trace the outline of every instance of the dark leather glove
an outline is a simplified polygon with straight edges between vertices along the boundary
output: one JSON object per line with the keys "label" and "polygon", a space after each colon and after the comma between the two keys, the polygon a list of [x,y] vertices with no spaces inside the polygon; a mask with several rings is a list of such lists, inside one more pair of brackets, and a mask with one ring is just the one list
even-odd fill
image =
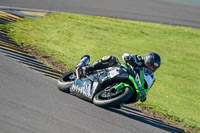
{"label": "dark leather glove", "polygon": [[140,94],[140,100],[141,102],[145,102],[146,100],[146,95],[143,89],[142,91],[141,89]]}
{"label": "dark leather glove", "polygon": [[130,55],[129,56],[125,56],[124,58],[125,62],[129,63],[132,58]]}

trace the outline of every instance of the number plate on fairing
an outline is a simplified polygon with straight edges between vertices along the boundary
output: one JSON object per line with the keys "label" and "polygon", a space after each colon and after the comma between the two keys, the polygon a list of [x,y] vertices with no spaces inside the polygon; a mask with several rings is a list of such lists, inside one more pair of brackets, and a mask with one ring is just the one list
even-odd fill
{"label": "number plate on fairing", "polygon": [[137,74],[135,78],[135,82],[136,82],[139,88],[142,88],[142,85],[139,74]]}
{"label": "number plate on fairing", "polygon": [[109,77],[112,78],[119,74],[119,69],[114,69],[110,71],[109,72]]}

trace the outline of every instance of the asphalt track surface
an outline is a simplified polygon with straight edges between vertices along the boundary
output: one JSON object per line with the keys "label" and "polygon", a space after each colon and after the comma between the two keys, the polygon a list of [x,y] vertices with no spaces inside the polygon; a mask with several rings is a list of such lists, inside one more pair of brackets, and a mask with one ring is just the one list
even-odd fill
{"label": "asphalt track surface", "polygon": [[[140,132],[142,133],[171,132],[166,129],[160,127],[131,114],[119,110],[109,109],[104,109],[97,107],[92,104],[72,96],[59,91],[57,88],[55,81],[43,76],[38,73],[19,64],[0,54],[0,133],[25,133],[29,132],[56,133],[66,132],[75,133],[85,132],[96,133],[127,133]],[[117,0],[100,0],[92,0],[94,1],[86,0],[30,0],[1,0],[0,6],[15,7],[36,9],[60,11],[83,14],[95,15],[137,20],[156,22],[177,25],[189,26],[193,27],[200,28],[200,10],[199,6],[187,5],[156,0],[123,0],[125,1]]]}
{"label": "asphalt track surface", "polygon": [[[93,15],[104,16],[118,18],[135,20],[142,21],[156,22],[159,23],[176,25],[192,27],[196,28],[200,28],[200,4],[199,0],[1,0],[0,6],[17,7],[23,8],[34,9],[50,10],[68,12],[73,13]],[[170,1],[176,1],[174,2],[168,2]]]}
{"label": "asphalt track surface", "polygon": [[55,81],[43,76],[38,73],[15,62],[9,58],[4,56],[0,52],[0,74],[1,72],[0,81],[0,133],[40,133],[38,132],[46,133],[59,133],[63,132],[78,133],[120,133],[147,132],[158,133],[163,132],[167,132],[167,130],[162,129],[135,116],[125,112],[108,109],[99,108],[92,104],[70,95],[60,92],[57,88]]}

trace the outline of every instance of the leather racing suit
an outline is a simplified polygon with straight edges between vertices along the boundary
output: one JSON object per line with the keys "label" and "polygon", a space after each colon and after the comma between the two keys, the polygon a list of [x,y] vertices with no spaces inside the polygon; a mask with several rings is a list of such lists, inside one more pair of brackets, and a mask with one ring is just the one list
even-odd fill
{"label": "leather racing suit", "polygon": [[[84,70],[87,74],[88,71],[99,70],[97,69],[102,69],[110,67],[116,66],[121,64],[117,58],[113,56],[104,56],[102,59],[95,62],[87,66],[83,67],[83,72]],[[131,66],[140,68],[145,67],[143,58],[139,55],[130,55],[126,53],[122,55],[122,57],[125,62],[130,64]]]}

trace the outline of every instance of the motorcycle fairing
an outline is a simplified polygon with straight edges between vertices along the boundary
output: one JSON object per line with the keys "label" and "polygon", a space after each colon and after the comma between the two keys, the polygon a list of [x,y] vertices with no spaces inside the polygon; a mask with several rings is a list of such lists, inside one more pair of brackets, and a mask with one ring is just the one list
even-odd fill
{"label": "motorcycle fairing", "polygon": [[118,79],[121,80],[128,79],[129,75],[127,70],[123,67],[111,67],[107,69],[108,73],[108,78],[109,76],[110,80],[114,80]]}
{"label": "motorcycle fairing", "polygon": [[85,78],[80,79],[76,79],[74,83],[71,85],[70,90],[71,94],[75,95],[79,97],[88,101],[92,101],[93,96],[95,95],[98,88],[98,85],[100,85],[99,82],[99,78],[103,76],[101,74],[101,76],[97,74],[93,75],[92,75]]}
{"label": "motorcycle fairing", "polygon": [[72,84],[70,88],[70,92],[71,94],[79,96],[79,97],[87,100],[91,100],[90,99],[92,96],[92,92],[91,88],[92,86],[92,82],[87,78],[85,78],[80,80],[78,79],[77,78],[73,84]]}
{"label": "motorcycle fairing", "polygon": [[101,85],[104,84],[104,85],[108,83],[112,80],[121,79],[126,79],[128,78],[128,74],[124,68],[116,67],[112,68],[108,68],[98,72],[95,74],[88,76],[85,78],[80,79],[76,79],[74,83],[71,85],[70,90],[71,94],[75,95],[83,99],[90,101],[92,101],[92,99],[97,92],[101,91]]}

